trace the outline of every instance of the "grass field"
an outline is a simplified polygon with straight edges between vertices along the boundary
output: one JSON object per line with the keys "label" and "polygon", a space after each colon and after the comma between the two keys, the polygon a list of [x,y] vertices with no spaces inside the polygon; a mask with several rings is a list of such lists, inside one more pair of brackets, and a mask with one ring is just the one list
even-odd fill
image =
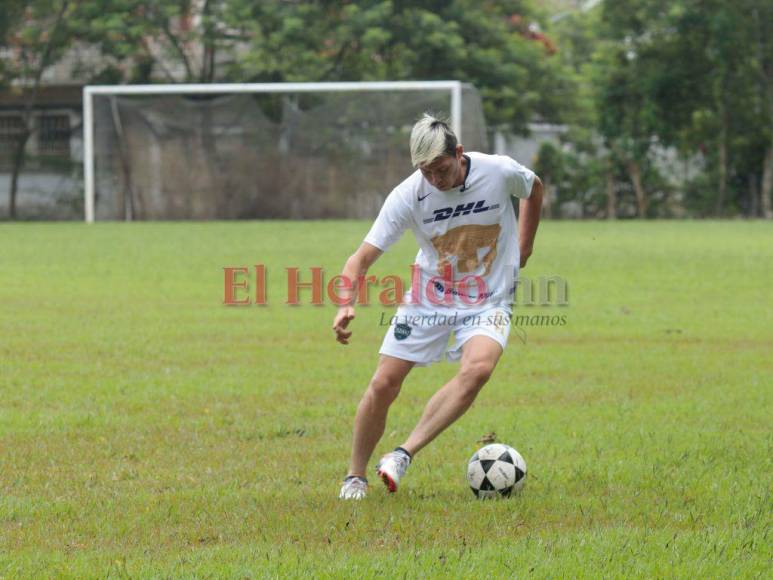
{"label": "grass field", "polygon": [[[335,343],[330,327],[334,306],[285,306],[285,266],[322,266],[332,276],[369,229],[365,221],[313,222],[26,224],[0,226],[0,577],[361,576],[409,577],[596,576],[771,577],[773,362],[773,226],[762,222],[543,223],[525,276],[561,275],[569,282],[570,306],[525,309],[530,312],[567,315],[564,327],[525,328],[525,343],[513,335],[499,367],[471,410],[418,457],[399,493],[389,497],[379,483],[359,505],[335,499],[347,464],[352,416],[374,367],[383,332],[380,306],[360,307],[349,347]],[[465,485],[465,465],[482,435],[492,431],[523,454],[530,470],[524,494],[508,501],[478,502]],[[455,365],[443,364],[412,372],[393,408],[378,454],[403,441],[429,396],[454,373]],[[223,267],[260,263],[269,269],[269,306],[223,307]],[[374,273],[407,275],[416,245],[409,235],[377,263]]]}

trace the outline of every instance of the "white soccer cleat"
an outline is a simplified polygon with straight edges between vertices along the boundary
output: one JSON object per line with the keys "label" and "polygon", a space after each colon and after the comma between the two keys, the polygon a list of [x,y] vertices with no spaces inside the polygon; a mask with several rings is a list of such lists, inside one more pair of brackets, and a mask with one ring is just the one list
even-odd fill
{"label": "white soccer cleat", "polygon": [[348,476],[344,481],[340,491],[339,498],[347,500],[353,499],[358,500],[362,499],[366,496],[368,484],[366,479],[358,476]]}
{"label": "white soccer cleat", "polygon": [[388,488],[390,493],[396,492],[399,485],[400,479],[404,476],[411,461],[410,457],[406,454],[399,451],[393,451],[383,456],[377,466],[377,472],[379,476]]}

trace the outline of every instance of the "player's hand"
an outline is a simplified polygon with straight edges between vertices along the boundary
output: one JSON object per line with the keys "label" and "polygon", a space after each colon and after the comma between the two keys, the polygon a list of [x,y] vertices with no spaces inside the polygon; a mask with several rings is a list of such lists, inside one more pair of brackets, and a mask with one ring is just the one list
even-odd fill
{"label": "player's hand", "polygon": [[524,268],[533,250],[529,249],[521,249],[520,252],[520,269]]}
{"label": "player's hand", "polygon": [[336,340],[340,343],[346,345],[352,333],[351,329],[350,331],[345,330],[348,326],[349,322],[355,318],[354,308],[350,306],[344,306],[339,308],[334,320],[333,329],[336,334]]}

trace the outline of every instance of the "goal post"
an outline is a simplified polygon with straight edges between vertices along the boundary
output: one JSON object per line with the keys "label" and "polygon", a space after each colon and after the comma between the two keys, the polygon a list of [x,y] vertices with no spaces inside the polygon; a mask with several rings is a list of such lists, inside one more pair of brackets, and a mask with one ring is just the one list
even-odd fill
{"label": "goal post", "polygon": [[90,223],[98,219],[230,219],[272,217],[366,217],[397,182],[386,182],[409,173],[407,131],[425,109],[449,115],[453,129],[467,149],[487,150],[485,125],[479,96],[473,86],[457,81],[398,81],[394,82],[267,83],[85,86],[83,96],[85,220]]}

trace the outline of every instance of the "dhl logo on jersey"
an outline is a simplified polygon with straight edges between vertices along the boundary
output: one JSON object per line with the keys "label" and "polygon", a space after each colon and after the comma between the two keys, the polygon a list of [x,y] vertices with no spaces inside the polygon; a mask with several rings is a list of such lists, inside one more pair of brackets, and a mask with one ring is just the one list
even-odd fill
{"label": "dhl logo on jersey", "polygon": [[466,204],[460,204],[455,207],[449,207],[433,210],[433,217],[422,220],[424,224],[441,221],[463,215],[475,214],[499,208],[499,204],[488,206],[484,205],[486,200],[481,200],[476,202],[470,202]]}

